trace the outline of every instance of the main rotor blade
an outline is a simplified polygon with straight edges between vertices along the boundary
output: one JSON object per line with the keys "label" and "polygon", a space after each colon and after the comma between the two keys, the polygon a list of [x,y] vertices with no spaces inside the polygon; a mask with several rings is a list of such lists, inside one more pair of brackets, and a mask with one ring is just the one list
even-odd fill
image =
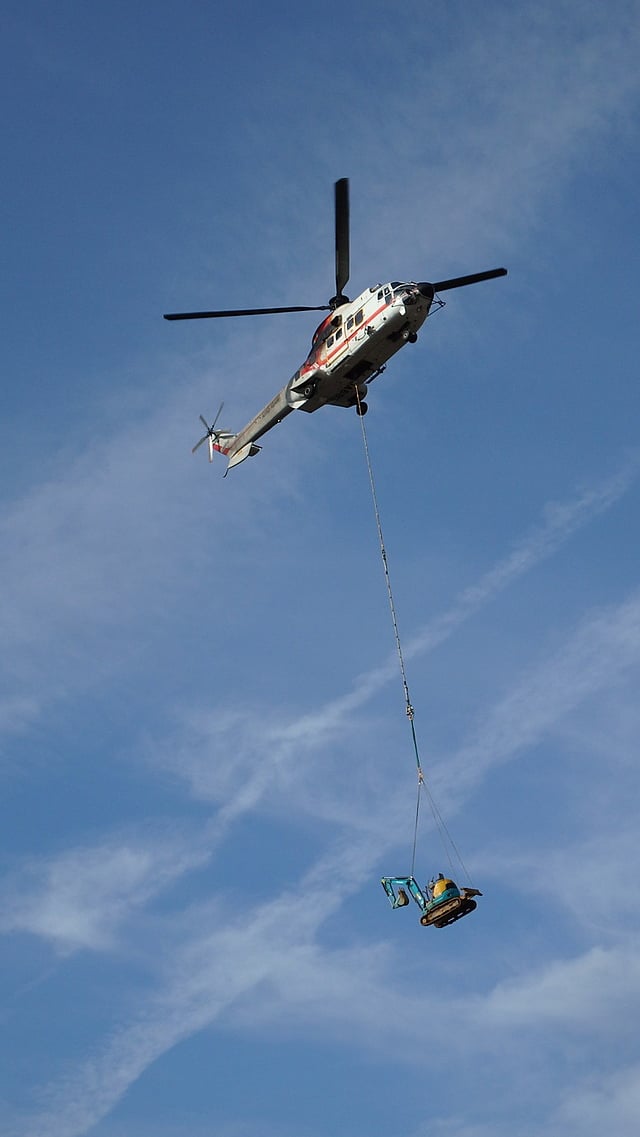
{"label": "main rotor blade", "polygon": [[227,310],[181,313],[165,314],[164,319],[169,320],[177,320],[231,317],[300,312],[328,310],[330,305],[320,306],[303,306],[281,307],[238,310]]}
{"label": "main rotor blade", "polygon": [[336,296],[341,297],[350,274],[350,248],[349,197],[349,178],[342,178],[335,183],[335,248],[336,270]]}
{"label": "main rotor blade", "polygon": [[[483,272],[433,283],[431,286],[435,292],[439,292],[473,284],[479,282],[507,275],[507,270],[503,267]],[[420,287],[424,284],[428,284],[430,282],[421,282]]]}
{"label": "main rotor blade", "polygon": [[196,452],[197,450],[211,435],[207,434],[201,438],[192,449],[192,454]]}

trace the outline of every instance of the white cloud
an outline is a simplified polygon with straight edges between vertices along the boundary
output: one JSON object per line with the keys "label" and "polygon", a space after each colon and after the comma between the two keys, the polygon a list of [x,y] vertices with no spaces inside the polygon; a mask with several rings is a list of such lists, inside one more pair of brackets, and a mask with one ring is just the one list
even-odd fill
{"label": "white cloud", "polygon": [[473,739],[447,760],[448,780],[468,787],[479,779],[487,770],[543,737],[548,730],[596,692],[614,686],[625,672],[640,663],[640,592],[634,592],[628,599],[617,605],[589,614],[556,654],[530,670],[473,730]]}
{"label": "white cloud", "polygon": [[618,1137],[636,1137],[640,1124],[640,1064],[624,1066],[613,1074],[605,1076],[592,1075],[581,1084],[573,1086],[565,1096],[552,1121],[555,1126],[555,1132],[571,1137],[600,1137],[604,1133],[611,1133]]}
{"label": "white cloud", "polygon": [[[137,413],[134,421],[112,432],[97,435],[66,463],[52,463],[54,473],[5,509],[0,526],[7,586],[0,609],[0,632],[3,650],[0,665],[6,696],[0,708],[0,727],[10,731],[32,724],[58,701],[97,686],[151,655],[155,628],[161,627],[206,574],[210,591],[223,590],[228,610],[232,603],[234,558],[249,556],[249,530],[255,538],[293,492],[276,469],[264,469],[262,478],[238,482],[215,499],[215,523],[225,536],[224,558],[200,536],[212,522],[211,481],[217,472],[221,489],[224,465],[208,468],[189,454],[190,403],[204,379],[185,364],[190,377],[150,412]],[[207,365],[208,386],[226,360],[220,356],[214,369]],[[240,500],[244,526],[232,530]]]}
{"label": "white cloud", "polygon": [[[225,802],[219,821],[228,821],[267,798],[270,806],[284,799],[290,812],[294,799],[297,809],[316,813],[322,800],[326,818],[345,821],[345,807],[353,768],[341,749],[351,752],[358,739],[365,754],[380,726],[357,715],[385,685],[398,680],[398,661],[394,652],[387,661],[357,678],[350,692],[309,713],[283,720],[276,712],[245,705],[240,711],[221,708],[187,710],[174,737],[150,750],[150,761],[170,769],[188,784],[195,797]],[[559,654],[557,659],[529,672],[485,721],[474,728],[474,741],[447,760],[447,784],[467,780],[515,749],[528,743],[586,696],[636,660],[639,648],[636,629],[640,618],[640,601],[633,596],[623,607],[586,619],[584,627]],[[514,544],[512,551],[457,597],[451,607],[415,635],[404,648],[405,660],[434,650],[483,607],[528,571],[557,551],[573,535],[622,498],[637,477],[638,459],[634,457],[598,486],[584,489],[574,498],[545,505],[543,522]],[[364,762],[359,772],[364,825],[380,799],[378,779]],[[323,777],[319,785],[308,778],[309,766],[322,751]],[[357,799],[347,804],[349,823],[355,824]],[[394,791],[390,789],[383,805],[389,817]],[[526,716],[518,703],[526,705]],[[286,800],[280,792],[285,784]]]}
{"label": "white cloud", "polygon": [[536,973],[499,983],[487,998],[481,999],[477,1011],[477,1022],[486,1029],[526,1027],[529,1032],[553,1025],[569,1033],[578,1032],[582,1038],[587,1030],[603,1041],[606,1035],[618,1035],[625,1020],[630,1024],[635,1021],[640,1010],[640,954],[636,942],[629,946],[610,949],[596,947],[573,959],[553,962]]}
{"label": "white cloud", "polygon": [[[416,228],[414,212],[398,218],[398,197],[389,194],[378,208],[378,224],[369,244],[375,246],[378,232],[394,232],[394,253],[433,264],[469,266],[469,255],[492,255],[541,228],[541,214],[551,212],[570,178],[583,170],[584,152],[589,146],[592,163],[605,162],[612,140],[632,127],[640,85],[636,63],[640,42],[640,21],[635,0],[617,6],[615,17],[596,3],[579,4],[569,3],[471,14],[457,44],[426,68],[416,64],[410,75],[415,106],[423,106],[438,130],[415,130],[415,113],[408,117],[398,105],[394,130],[389,140],[396,177],[412,201],[427,203],[430,217],[440,222]],[[380,254],[379,246],[369,254],[372,266]]]}
{"label": "white cloud", "polygon": [[[311,713],[268,722],[249,708],[238,735],[238,720],[194,713],[173,755],[159,760],[184,778],[195,796],[224,805],[205,837],[221,840],[249,810],[278,806],[278,789],[286,788],[281,815],[294,805],[350,834],[292,887],[259,908],[248,902],[232,921],[215,905],[172,914],[170,943],[158,948],[163,983],[107,1038],[48,1090],[42,1114],[12,1129],[24,1137],[71,1137],[85,1132],[111,1109],[149,1065],[179,1041],[214,1022],[227,1028],[231,1007],[239,1029],[324,1030],[354,1048],[379,1047],[391,1063],[411,1054],[426,1063],[415,1043],[436,1038],[440,1062],[481,1056],[489,1023],[492,1047],[506,1065],[515,1030],[527,1056],[527,1028],[552,1039],[553,1056],[573,1031],[612,1031],[624,1013],[624,973],[635,1008],[639,988],[636,943],[549,960],[471,1001],[455,991],[445,949],[429,945],[439,965],[421,964],[415,992],[404,990],[408,949],[359,943],[334,949],[321,943],[325,924],[372,873],[382,852],[394,840],[393,826],[349,798],[329,764],[320,791],[308,758],[334,742],[397,671],[393,658],[355,683],[350,693]],[[7,709],[8,727],[30,720],[47,701],[86,681],[87,660],[95,648],[95,671],[119,662],[106,643],[114,622],[128,628],[144,596],[144,618],[163,608],[174,572],[183,588],[190,575],[175,546],[211,521],[203,493],[196,509],[170,457],[181,445],[168,403],[162,413],[93,452],[98,470],[85,457],[57,482],[31,494],[7,519],[5,531],[17,584],[14,609],[6,614],[7,674],[19,688]],[[527,226],[564,177],[569,176],[587,135],[605,138],[608,125],[624,116],[627,97],[638,91],[636,6],[624,6],[626,17],[608,29],[609,13],[589,5],[594,29],[569,53],[563,18],[512,51],[510,17],[498,43],[464,38],[472,87],[495,99],[507,71],[509,96],[483,126],[484,103],[466,133],[449,132],[452,162],[435,180],[426,163],[411,187],[440,219],[435,247],[456,256]],[[4,927],[41,934],[65,953],[79,947],[113,948],[129,914],[201,861],[200,841],[139,842],[121,838],[31,864],[5,890]],[[518,680],[439,775],[449,795],[455,780],[466,794],[497,762],[509,761],[637,665],[640,602],[634,593],[624,602],[590,614],[565,645]],[[614,480],[548,512],[545,523],[408,645],[407,657],[438,646],[473,613],[624,494],[637,472],[634,462]],[[619,1126],[615,1137],[630,1137],[637,1112],[637,1070],[631,1066],[614,1078],[605,1076],[586,1094],[573,1068],[571,1089],[559,1089],[559,1077],[544,1079],[549,1115],[582,1136],[595,1118],[606,1127],[607,1115]],[[413,167],[415,122],[422,107],[437,111],[438,76],[429,71],[405,120]],[[434,1122],[433,1132],[454,1137],[484,1137],[501,1129],[467,1120]],[[389,203],[389,232],[395,232],[399,211],[397,200]],[[492,58],[487,86],[479,84]],[[383,805],[393,817],[395,799]]]}
{"label": "white cloud", "polygon": [[[172,938],[170,953],[165,958],[164,986],[124,1028],[118,1029],[97,1053],[42,1095],[47,1104],[38,1116],[22,1122],[19,1131],[26,1137],[76,1137],[104,1116],[151,1062],[183,1039],[216,1021],[244,994],[274,976],[282,976],[284,963],[288,960],[287,974],[294,980],[298,957],[306,967],[307,945],[328,916],[337,910],[347,894],[359,888],[360,876],[341,873],[345,851],[342,844],[331,850],[296,887],[255,909],[247,905],[236,919],[225,924],[218,908],[208,912],[202,908],[187,915],[192,934],[181,949]],[[360,868],[377,855],[374,843],[361,842],[359,850],[353,843],[350,850],[351,861]]]}
{"label": "white cloud", "polygon": [[114,838],[102,845],[70,849],[56,857],[29,861],[5,880],[0,890],[0,930],[5,933],[26,932],[46,939],[63,955],[79,949],[106,950],[116,947],[119,927],[136,908],[141,908],[180,876],[204,863],[210,854],[203,840],[167,832],[146,841],[139,836]]}
{"label": "white cloud", "polygon": [[[373,816],[367,837],[356,838],[352,827],[359,814],[348,807],[338,816],[349,832],[349,844],[339,843],[295,888],[235,922],[220,923],[220,911],[215,912],[216,931],[190,933],[177,959],[166,967],[164,991],[90,1063],[55,1089],[55,1126],[43,1116],[37,1124],[60,1137],[81,1133],[107,1111],[150,1062],[181,1039],[215,1021],[247,992],[261,989],[244,1021],[325,1021],[330,1030],[366,1031],[372,1046],[386,1046],[390,1038],[413,1041],[420,1031],[428,1000],[401,997],[393,984],[387,994],[386,955],[378,949],[324,952],[315,941],[319,928],[371,871],[390,838]],[[301,748],[326,740],[323,712],[270,732],[269,760],[251,772],[237,791],[228,797],[229,782],[218,788],[226,803],[207,833],[207,854],[201,848],[117,843],[91,850],[75,850],[35,869],[36,887],[30,886],[34,869],[5,892],[4,928],[31,931],[51,939],[62,950],[112,947],[113,931],[133,907],[146,903],[155,892],[210,854],[215,834],[220,841],[235,820],[262,800],[283,763],[302,773],[298,794],[311,782],[299,762]],[[562,651],[526,676],[492,713],[478,739],[457,755],[458,778],[467,773],[467,787],[497,762],[511,758],[587,696],[610,683],[612,674],[637,661],[640,601],[635,597],[584,622]],[[495,1033],[524,1021],[530,1026],[552,1018],[565,1027],[600,1023],[607,1006],[619,1006],[623,985],[618,982],[621,958],[596,950],[577,961],[550,965],[542,973],[498,986],[487,999],[459,1001],[455,1016],[472,1034],[489,1024]],[[428,999],[429,1022],[445,1034],[452,1003],[441,1004],[431,995]],[[575,511],[553,513],[555,531],[570,530]],[[584,1011],[585,984],[598,983],[603,995]],[[328,729],[335,729],[345,701],[329,706]],[[493,594],[491,587],[470,590],[474,606]],[[203,925],[202,914],[186,912],[185,930]],[[640,989],[632,953],[623,962]],[[488,575],[501,583],[512,578],[511,571]],[[256,739],[249,733],[244,761],[248,761]],[[398,1022],[391,1031],[382,1024],[386,1012]],[[529,555],[514,558],[518,566],[535,563]],[[452,609],[455,613],[468,609],[468,600]],[[237,724],[229,720],[221,729],[233,731]],[[547,537],[532,547],[548,549]],[[313,795],[306,806],[314,811]]]}

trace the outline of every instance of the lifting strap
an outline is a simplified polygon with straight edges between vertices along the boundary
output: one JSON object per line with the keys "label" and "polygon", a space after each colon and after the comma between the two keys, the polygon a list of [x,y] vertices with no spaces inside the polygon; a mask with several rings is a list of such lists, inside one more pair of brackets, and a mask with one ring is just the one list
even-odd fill
{"label": "lifting strap", "polygon": [[410,724],[413,746],[417,768],[417,796],[411,858],[411,877],[415,876],[415,865],[421,794],[423,788],[427,795],[433,818],[452,872],[455,872],[450,852],[454,852],[466,878],[470,881],[470,876],[425,780],[420,758],[414,720],[415,714],[410,696],[399,631],[378,504],[359,388],[356,383],[355,391],[358,413],[361,425],[364,449],[373,504],[380,548],[402,681],[406,706],[406,714]]}

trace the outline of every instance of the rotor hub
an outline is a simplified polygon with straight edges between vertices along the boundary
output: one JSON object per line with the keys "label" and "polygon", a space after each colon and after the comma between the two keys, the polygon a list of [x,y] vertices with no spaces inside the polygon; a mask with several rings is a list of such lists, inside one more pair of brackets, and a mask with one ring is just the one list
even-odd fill
{"label": "rotor hub", "polygon": [[340,294],[333,297],[329,300],[329,306],[331,311],[335,311],[339,307],[344,305],[350,302],[349,298],[345,294]]}

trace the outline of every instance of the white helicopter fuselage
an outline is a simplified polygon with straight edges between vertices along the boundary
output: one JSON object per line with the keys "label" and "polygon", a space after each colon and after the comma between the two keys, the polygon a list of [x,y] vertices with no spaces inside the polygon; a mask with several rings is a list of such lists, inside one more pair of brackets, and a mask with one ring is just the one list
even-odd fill
{"label": "white helicopter fuselage", "polygon": [[365,398],[368,386],[384,369],[388,360],[408,342],[415,342],[418,332],[433,306],[440,307],[443,303],[436,294],[507,275],[506,268],[497,268],[436,281],[398,282],[372,286],[351,302],[344,293],[350,272],[349,179],[342,177],[334,185],[335,247],[335,294],[327,305],[301,305],[167,313],[165,319],[172,320],[255,316],[330,310],[314,333],[310,352],[304,362],[281,391],[238,434],[216,427],[222,404],[211,426],[200,414],[206,433],[193,448],[194,453],[204,442],[208,443],[210,461],[215,450],[228,457],[228,470],[259,451],[258,439],[296,409],[312,413],[326,405],[354,407],[360,416],[367,412]]}
{"label": "white helicopter fuselage", "polygon": [[254,444],[259,438],[295,409],[312,413],[325,405],[352,407],[365,399],[368,384],[384,369],[386,362],[408,342],[415,342],[418,331],[428,316],[434,297],[420,290],[415,283],[392,282],[387,284],[372,286],[354,300],[341,304],[323,320],[314,334],[310,354],[284,388],[238,434],[222,436],[213,444],[213,448],[228,456],[230,468],[259,450]]}

